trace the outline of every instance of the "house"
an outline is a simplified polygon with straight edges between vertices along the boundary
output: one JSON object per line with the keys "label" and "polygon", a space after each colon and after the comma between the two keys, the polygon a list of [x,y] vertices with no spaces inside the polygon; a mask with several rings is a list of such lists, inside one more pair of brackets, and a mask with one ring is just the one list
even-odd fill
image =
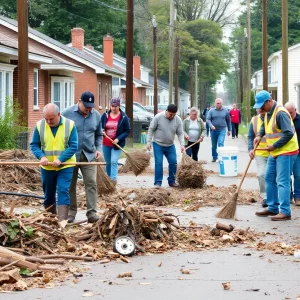
{"label": "house", "polygon": [[[300,44],[296,44],[288,48],[288,74],[289,78],[288,83],[289,95],[289,99],[286,100],[295,102],[298,112],[300,108]],[[272,98],[282,104],[282,50],[274,53],[269,56],[268,61],[269,65],[268,70],[268,91],[272,94]],[[252,88],[255,92],[255,93],[263,89],[263,71],[259,70],[253,74],[252,79]]]}
{"label": "house", "polygon": [[[178,110],[181,116],[185,116],[187,111],[190,107],[190,93],[187,91],[183,89],[179,88],[178,91],[179,95],[178,96]],[[158,103],[161,104],[168,104],[169,102],[169,83],[164,81],[160,79],[158,79]],[[151,75],[149,78],[150,79],[150,83],[153,84],[154,83],[154,79]],[[173,93],[173,100],[174,98],[174,91]],[[150,104],[148,105],[154,105],[152,104],[154,103]]]}
{"label": "house", "polygon": [[[112,77],[122,77],[123,73],[113,67],[108,66],[103,62],[84,52],[84,30],[80,28],[73,28],[71,32],[72,40],[72,47],[67,46],[29,27],[28,35],[29,51],[29,74],[28,127],[33,129],[37,121],[42,118],[43,107],[50,102],[57,104],[62,110],[71,105],[78,99],[83,91],[88,90],[92,92],[97,100],[97,107],[101,112],[103,99],[108,102],[111,97],[112,87]],[[18,29],[16,21],[5,17],[0,16],[0,96],[1,112],[3,112],[5,99],[6,96],[18,99],[18,37],[17,35]]]}
{"label": "house", "polygon": [[[126,99],[126,60],[127,59],[113,53],[113,46],[114,40],[110,35],[106,35],[103,39],[103,53],[99,52],[89,45],[85,46],[83,50],[86,54],[91,56],[95,59],[102,61],[107,65],[114,68],[120,72],[124,76],[113,77],[112,82],[112,96],[119,97],[124,103]],[[133,58],[133,101],[141,103],[143,105],[148,105],[147,102],[146,91],[150,88],[154,88],[149,82],[149,75],[150,69],[147,68],[141,65],[141,58],[136,54]],[[109,103],[104,103],[105,107],[109,107]],[[69,43],[68,46],[72,46]]]}

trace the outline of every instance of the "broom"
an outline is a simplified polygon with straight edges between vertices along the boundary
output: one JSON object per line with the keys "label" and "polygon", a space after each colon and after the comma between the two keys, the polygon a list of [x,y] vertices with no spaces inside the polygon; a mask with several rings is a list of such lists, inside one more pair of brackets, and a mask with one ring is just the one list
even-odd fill
{"label": "broom", "polygon": [[[230,219],[234,218],[236,210],[238,195],[245,177],[252,161],[253,160],[251,157],[242,176],[242,178],[236,191],[229,202],[216,214],[217,219],[218,218]],[[257,144],[254,148],[254,154],[256,150],[256,149],[258,145]]]}
{"label": "broom", "polygon": [[183,165],[191,165],[195,163],[195,162],[190,156],[186,154],[186,150],[192,147],[196,144],[200,142],[200,140],[199,140],[195,142],[186,148],[185,147],[185,151],[182,156],[181,163]]}
{"label": "broom", "polygon": [[[143,172],[150,164],[150,156],[148,153],[141,151],[136,151],[129,153],[122,148],[122,147],[117,144],[113,144],[117,147],[122,151],[124,152],[129,163],[132,169],[133,173],[137,176]],[[105,132],[103,134],[112,142],[114,141],[108,136],[107,136]]]}
{"label": "broom", "polygon": [[116,181],[112,180],[106,173],[100,164],[97,167],[97,186],[98,194],[101,195],[109,194],[115,191],[116,189]]}

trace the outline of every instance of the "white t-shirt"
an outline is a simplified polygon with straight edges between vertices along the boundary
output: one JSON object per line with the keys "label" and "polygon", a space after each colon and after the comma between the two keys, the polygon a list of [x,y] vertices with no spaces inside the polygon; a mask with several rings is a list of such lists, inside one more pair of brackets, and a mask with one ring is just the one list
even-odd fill
{"label": "white t-shirt", "polygon": [[190,136],[189,142],[196,142],[199,138],[199,128],[198,124],[197,119],[195,120],[190,120],[189,129],[189,134],[188,132],[189,138]]}

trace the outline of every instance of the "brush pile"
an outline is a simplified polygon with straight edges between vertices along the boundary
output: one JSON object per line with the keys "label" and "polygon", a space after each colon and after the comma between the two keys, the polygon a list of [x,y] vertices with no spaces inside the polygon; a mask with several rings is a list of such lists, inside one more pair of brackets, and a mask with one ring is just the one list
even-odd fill
{"label": "brush pile", "polygon": [[150,189],[145,190],[137,191],[137,198],[140,204],[145,205],[153,205],[157,207],[160,206],[165,206],[169,205],[174,201],[171,195],[170,191],[163,189],[160,190]]}
{"label": "brush pile", "polygon": [[193,160],[193,164],[180,164],[177,171],[177,181],[181,188],[203,188],[206,178],[205,172],[203,168],[202,163],[194,161]]}
{"label": "brush pile", "polygon": [[[37,190],[35,189],[41,190],[41,182],[40,171],[39,166],[35,166],[7,165],[0,165],[1,178],[0,179],[0,185],[2,190],[10,191],[13,190],[14,192],[19,191],[27,192]],[[5,161],[37,161],[34,157],[29,151],[19,150],[10,150],[6,151],[0,151],[0,160]]]}

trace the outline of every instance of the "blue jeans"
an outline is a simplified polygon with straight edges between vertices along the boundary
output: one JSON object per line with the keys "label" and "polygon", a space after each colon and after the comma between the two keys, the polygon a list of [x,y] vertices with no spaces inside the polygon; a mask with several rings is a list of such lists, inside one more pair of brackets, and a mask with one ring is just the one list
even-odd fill
{"label": "blue jeans", "polygon": [[58,171],[54,170],[46,170],[42,168],[41,169],[42,185],[44,193],[44,206],[47,207],[52,205],[56,206],[56,190],[58,195],[57,204],[60,205],[70,205],[70,196],[69,191],[72,178],[73,174],[74,167],[68,167]]}
{"label": "blue jeans", "polygon": [[118,161],[121,155],[121,153],[122,151],[118,149],[119,150],[114,149],[114,147],[110,147],[103,145],[103,150],[104,158],[106,162],[106,172],[109,177],[114,180],[117,180],[118,170]]}
{"label": "blue jeans", "polygon": [[296,159],[293,167],[294,185],[294,191],[293,195],[295,200],[298,199],[299,201],[300,197],[300,155],[298,155]]}
{"label": "blue jeans", "polygon": [[212,155],[213,159],[217,159],[218,158],[217,147],[224,147],[224,143],[226,134],[226,127],[225,129],[219,130],[211,130],[211,134],[212,150]]}
{"label": "blue jeans", "polygon": [[165,156],[169,164],[168,171],[169,169],[169,177],[167,178],[169,185],[175,183],[175,177],[177,169],[177,159],[175,146],[174,144],[168,147],[164,147],[154,142],[153,143],[153,150],[155,162],[155,170],[154,185],[160,185],[162,184],[163,176],[163,156]]}
{"label": "blue jeans", "polygon": [[266,188],[268,210],[274,213],[278,213],[280,212],[288,216],[292,215],[291,214],[290,205],[290,178],[293,168],[294,161],[295,161],[298,155],[291,155],[289,156],[285,155],[281,155],[275,158],[269,155],[267,163],[265,176]]}

